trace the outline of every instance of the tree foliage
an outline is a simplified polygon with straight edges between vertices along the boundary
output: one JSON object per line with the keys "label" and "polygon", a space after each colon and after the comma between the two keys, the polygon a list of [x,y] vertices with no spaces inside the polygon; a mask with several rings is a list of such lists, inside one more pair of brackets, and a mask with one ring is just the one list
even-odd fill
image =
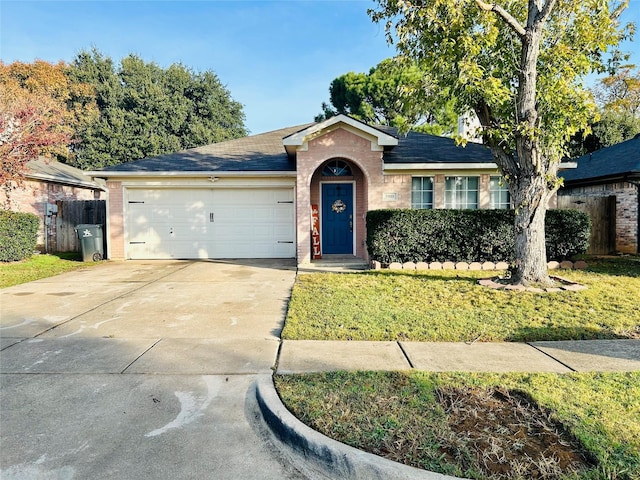
{"label": "tree foliage", "polygon": [[629,1],[577,0],[506,0],[491,4],[478,0],[377,0],[380,8],[370,12],[375,22],[385,21],[389,40],[395,42],[400,53],[414,61],[425,72],[437,91],[446,92],[454,100],[457,112],[474,111],[480,120],[483,138],[490,148],[508,185],[515,208],[516,255],[512,273],[514,283],[549,283],[544,248],[544,219],[549,200],[560,185],[557,175],[560,160],[564,157],[570,137],[587,126],[596,109],[594,100],[583,84],[583,77],[595,71],[603,72],[623,58],[614,48],[631,33],[631,28],[620,28],[618,17]]}
{"label": "tree foliage", "polygon": [[0,62],[0,157],[2,161],[0,172],[0,182],[5,194],[4,202],[8,202],[11,190],[22,184],[27,163],[40,155],[57,156],[65,156],[72,136],[71,115],[66,104],[70,88],[64,73],[64,64],[55,65],[38,60],[34,64],[26,64],[19,62],[8,65]]}
{"label": "tree foliage", "polygon": [[[351,116],[366,123],[393,126],[405,130],[411,129],[440,135],[445,134],[452,135],[456,133],[457,116],[453,110],[452,102],[440,102],[441,97],[433,93],[425,76],[414,63],[404,62],[399,59],[385,59],[367,73],[348,72],[333,80],[329,88],[331,104],[322,103],[323,112],[315,117],[315,121],[320,121],[338,114],[343,114]],[[406,101],[407,98],[420,98],[422,101]]]}
{"label": "tree foliage", "polygon": [[80,52],[70,66],[69,73],[72,82],[91,86],[92,93],[83,92],[71,96],[70,101],[76,106],[96,106],[77,126],[77,143],[73,145],[73,164],[84,169],[92,169],[222,141],[246,135],[242,105],[232,99],[230,93],[212,71],[197,73],[180,64],[174,64],[165,69],[152,62],[146,62],[135,55],[125,56],[117,66],[112,59],[94,50]]}
{"label": "tree foliage", "polygon": [[578,133],[572,140],[570,146],[570,156],[575,157],[617,144],[632,138],[640,132],[640,70],[633,71],[634,66],[630,65],[619,68],[617,72],[600,80],[597,87],[593,91],[600,108],[598,115],[592,122],[589,130]]}

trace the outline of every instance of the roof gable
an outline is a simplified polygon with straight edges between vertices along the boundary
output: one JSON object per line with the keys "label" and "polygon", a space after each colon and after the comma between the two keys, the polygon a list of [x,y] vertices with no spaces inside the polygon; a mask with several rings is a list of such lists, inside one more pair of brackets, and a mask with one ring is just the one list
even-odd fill
{"label": "roof gable", "polygon": [[297,150],[301,149],[305,150],[309,141],[315,138],[319,137],[339,128],[343,128],[355,134],[372,141],[372,148],[382,150],[386,147],[395,147],[398,143],[398,138],[383,131],[366,124],[344,114],[339,114],[324,121],[313,124],[304,129],[294,133],[284,138],[282,142],[289,155],[293,155]]}

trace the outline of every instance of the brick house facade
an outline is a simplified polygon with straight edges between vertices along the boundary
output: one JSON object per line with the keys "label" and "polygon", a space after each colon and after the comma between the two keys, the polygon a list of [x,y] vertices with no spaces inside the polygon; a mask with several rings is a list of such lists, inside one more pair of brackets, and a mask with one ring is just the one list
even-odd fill
{"label": "brick house facade", "polygon": [[[403,136],[391,127],[373,127],[341,114],[323,122],[292,127],[167,155],[132,162],[89,173],[94,177],[106,180],[109,194],[108,213],[109,258],[247,258],[262,256],[296,258],[299,264],[311,263],[318,253],[324,258],[352,258],[367,261],[365,214],[371,210],[385,208],[510,208],[509,196],[489,150],[481,144],[468,143],[466,147],[457,146],[452,139],[413,132]],[[313,207],[318,211],[318,231],[314,232]]]}

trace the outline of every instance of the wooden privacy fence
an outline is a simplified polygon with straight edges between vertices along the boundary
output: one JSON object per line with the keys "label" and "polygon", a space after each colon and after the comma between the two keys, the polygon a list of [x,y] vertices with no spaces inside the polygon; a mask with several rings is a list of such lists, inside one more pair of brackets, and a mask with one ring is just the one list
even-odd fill
{"label": "wooden privacy fence", "polygon": [[60,252],[79,252],[81,248],[75,229],[78,224],[96,224],[101,225],[103,229],[104,247],[106,252],[106,200],[63,200],[56,202],[58,209],[55,224],[55,234],[52,240],[51,251]]}
{"label": "wooden privacy fence", "polygon": [[616,249],[616,196],[611,196],[560,195],[558,198],[558,209],[575,209],[588,213],[591,219],[592,225],[588,254],[607,254],[614,253]]}

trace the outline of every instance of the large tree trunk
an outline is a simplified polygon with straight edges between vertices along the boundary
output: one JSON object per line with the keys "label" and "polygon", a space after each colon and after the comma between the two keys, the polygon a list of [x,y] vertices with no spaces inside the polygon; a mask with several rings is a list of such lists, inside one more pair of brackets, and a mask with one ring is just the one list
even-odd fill
{"label": "large tree trunk", "polygon": [[514,146],[505,146],[500,136],[494,137],[490,134],[492,129],[500,129],[501,122],[493,117],[487,103],[480,101],[474,108],[483,128],[488,132],[485,136],[509,187],[515,210],[515,258],[511,280],[513,284],[529,285],[534,284],[551,285],[547,269],[545,238],[545,219],[549,201],[557,188],[558,159],[545,158],[540,142],[540,120],[537,108],[537,66],[543,34],[543,27],[557,0],[528,0],[528,16],[525,28],[499,5],[475,0],[481,9],[494,12],[505,21],[520,38],[521,47],[515,108]]}
{"label": "large tree trunk", "polygon": [[515,222],[514,226],[515,240],[515,259],[511,274],[511,282],[515,284],[528,285],[535,284],[548,285],[552,283],[548,275],[545,239],[545,218],[549,200],[553,192],[547,188],[545,177],[540,175],[522,178],[513,197],[515,208]]}

